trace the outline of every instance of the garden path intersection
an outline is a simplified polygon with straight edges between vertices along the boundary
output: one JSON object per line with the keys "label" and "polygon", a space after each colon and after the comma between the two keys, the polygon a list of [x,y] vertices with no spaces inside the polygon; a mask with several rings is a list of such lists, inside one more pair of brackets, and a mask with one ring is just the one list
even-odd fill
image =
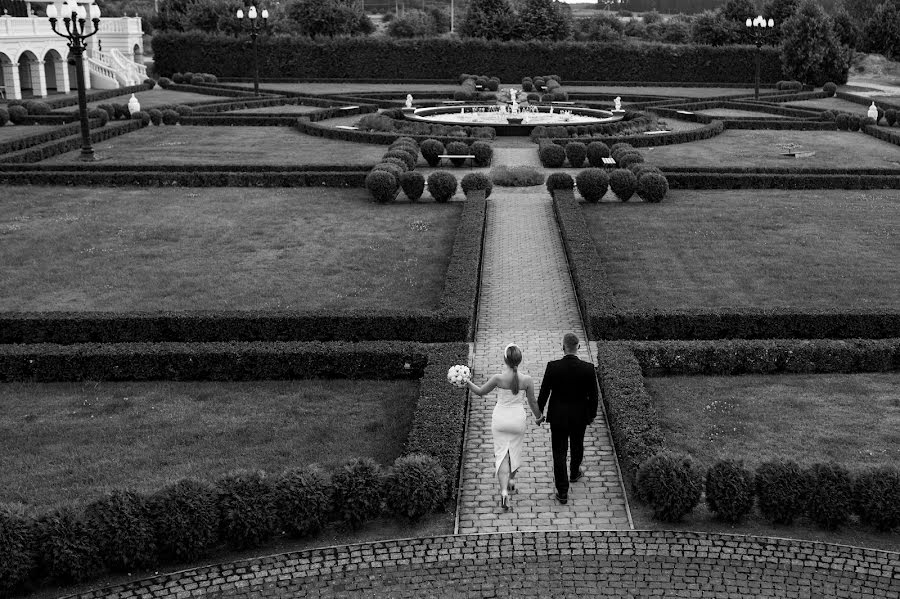
{"label": "garden path intersection", "polygon": [[[595,361],[582,323],[550,197],[544,186],[509,189],[495,187],[488,202],[477,326],[472,361],[473,379],[478,385],[503,368],[503,348],[512,341],[521,347],[524,358],[519,370],[533,376],[537,394],[547,361],[561,358],[561,339],[566,332],[574,332],[582,341],[580,359]],[[499,494],[494,465],[490,418],[499,393],[497,389],[481,398],[471,393],[458,506],[457,533],[570,530],[629,530],[632,524],[609,430],[602,408],[585,435],[584,479],[570,485],[567,505],[560,505],[553,497],[554,490],[549,425],[537,427],[529,416],[516,492],[511,495],[511,510],[504,512],[498,505]],[[493,163],[512,166],[533,162],[534,150],[496,148]]]}

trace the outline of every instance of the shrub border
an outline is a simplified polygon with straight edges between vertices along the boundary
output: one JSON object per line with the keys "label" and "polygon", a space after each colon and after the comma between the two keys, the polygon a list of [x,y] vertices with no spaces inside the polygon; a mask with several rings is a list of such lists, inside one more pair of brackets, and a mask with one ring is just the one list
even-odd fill
{"label": "shrub border", "polygon": [[[7,154],[24,150],[62,138],[78,134],[80,136],[80,122],[76,122],[63,125],[51,130],[24,137],[12,139],[4,142],[0,142],[0,154]],[[103,126],[101,119],[89,119],[89,125],[91,129],[96,129]]]}
{"label": "shrub border", "polygon": [[[57,141],[44,144],[8,154],[0,155],[0,164],[39,162],[63,153],[80,148],[82,141],[80,135],[75,135]],[[98,143],[126,133],[140,129],[144,125],[138,120],[128,120],[130,121],[111,123],[100,128],[93,129],[90,134],[91,143]]]}

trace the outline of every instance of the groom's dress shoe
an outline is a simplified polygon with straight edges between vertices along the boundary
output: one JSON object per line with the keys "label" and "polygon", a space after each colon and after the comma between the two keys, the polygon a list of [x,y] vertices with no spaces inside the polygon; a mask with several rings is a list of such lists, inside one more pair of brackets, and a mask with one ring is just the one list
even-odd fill
{"label": "groom's dress shoe", "polygon": [[576,474],[571,476],[570,478],[570,482],[577,482],[582,479],[585,475],[585,471],[583,470],[579,470]]}
{"label": "groom's dress shoe", "polygon": [[559,503],[563,505],[567,504],[567,496],[561,496],[558,492],[554,492],[554,497]]}

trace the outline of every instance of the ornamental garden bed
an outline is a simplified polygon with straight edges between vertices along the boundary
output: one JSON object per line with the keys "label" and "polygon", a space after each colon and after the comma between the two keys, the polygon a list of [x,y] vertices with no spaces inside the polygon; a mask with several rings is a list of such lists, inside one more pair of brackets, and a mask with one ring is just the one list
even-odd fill
{"label": "ornamental garden bed", "polygon": [[234,188],[179,188],[166,193],[134,188],[65,188],[25,187],[7,189],[8,197],[0,209],[3,230],[5,274],[0,289],[0,311],[161,311],[196,310],[435,309],[439,304],[461,209],[461,204],[373,205],[364,190],[303,189],[258,190]]}
{"label": "ornamental garden bed", "polygon": [[806,191],[726,191],[708,192],[673,190],[662,204],[582,204],[582,209],[619,308],[657,310],[703,308],[790,308],[806,311],[837,309],[882,309],[900,312],[900,248],[892,238],[900,226],[900,191],[851,192],[840,190]]}
{"label": "ornamental garden bed", "polygon": [[[291,127],[252,126],[232,127],[200,126],[155,126],[151,125],[125,136],[97,144],[93,147],[104,163],[131,165],[183,163],[186,168],[193,164],[313,164],[331,165],[336,164],[347,164],[370,166],[378,162],[385,149],[381,146],[364,144],[348,144],[303,135]],[[65,164],[77,160],[78,151],[72,151],[43,162],[47,164]]]}
{"label": "ornamental garden bed", "polygon": [[286,105],[250,108],[231,110],[226,111],[222,114],[306,114],[323,111],[323,107],[287,104]]}
{"label": "ornamental garden bed", "polygon": [[725,118],[732,117],[750,117],[760,119],[784,119],[785,117],[769,113],[725,108],[714,108],[700,111],[696,113],[714,117],[721,117]]}
{"label": "ornamental garden bed", "polygon": [[[213,90],[206,94],[159,89],[141,91],[134,94],[140,104],[142,110],[146,111],[152,108],[165,105],[177,105],[186,104],[193,105],[227,99],[225,96],[220,96]],[[127,104],[131,97],[131,93],[98,101],[88,103],[88,109],[96,108],[102,104]],[[66,107],[65,111],[71,112],[74,107]]]}
{"label": "ornamental garden bed", "polygon": [[0,457],[5,465],[0,476],[0,503],[21,503],[38,510],[89,503],[111,488],[127,488],[147,494],[183,477],[211,481],[230,470],[263,468],[275,474],[291,466],[314,463],[333,468],[353,457],[368,456],[387,466],[403,452],[419,393],[419,381],[325,380],[206,382],[133,382],[9,383],[0,385],[0,432],[5,442],[0,446]]}
{"label": "ornamental garden bed", "polygon": [[4,126],[0,126],[0,144],[7,141],[19,139],[41,134],[57,129],[60,125],[15,125],[8,123]]}
{"label": "ornamental garden bed", "polygon": [[[822,167],[897,168],[900,164],[900,148],[862,133],[835,131],[780,131],[758,130],[727,130],[718,136],[700,141],[644,150],[646,161],[663,168],[667,166],[770,167]],[[798,146],[803,150],[816,152],[815,156],[799,159],[785,157],[781,153]]]}
{"label": "ornamental garden bed", "polygon": [[[815,108],[825,110],[855,114],[862,116],[867,116],[868,106],[835,97],[830,98],[796,101],[785,103],[786,106],[800,108]],[[878,103],[878,98],[873,98],[877,107]]]}

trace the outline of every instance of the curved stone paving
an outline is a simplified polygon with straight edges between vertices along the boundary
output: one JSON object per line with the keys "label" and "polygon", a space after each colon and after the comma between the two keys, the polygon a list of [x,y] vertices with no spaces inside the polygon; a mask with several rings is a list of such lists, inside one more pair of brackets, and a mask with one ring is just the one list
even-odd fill
{"label": "curved stone paving", "polygon": [[[561,357],[561,340],[564,333],[572,331],[582,340],[581,359],[592,361],[550,198],[545,186],[512,189],[496,187],[489,198],[473,364],[473,380],[482,385],[488,376],[503,369],[502,352],[507,343],[516,342],[523,350],[522,370],[534,376],[538,391],[546,362]],[[471,393],[458,508],[458,533],[551,529],[630,529],[631,523],[609,431],[601,409],[593,426],[588,427],[585,442],[585,480],[571,484],[567,506],[559,505],[552,496],[554,491],[549,426],[535,427],[530,416],[516,492],[511,496],[513,509],[507,513],[498,508],[499,491],[494,469],[491,418],[498,391],[479,397]],[[496,148],[494,164],[533,164],[536,160],[535,146],[525,149]]]}

